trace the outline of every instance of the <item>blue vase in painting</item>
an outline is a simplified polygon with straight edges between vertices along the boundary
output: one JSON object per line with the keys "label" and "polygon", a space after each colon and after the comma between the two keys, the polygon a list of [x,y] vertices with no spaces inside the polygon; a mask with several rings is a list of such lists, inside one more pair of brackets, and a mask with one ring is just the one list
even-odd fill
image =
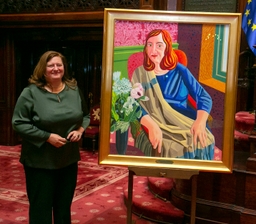
{"label": "blue vase in painting", "polygon": [[128,141],[128,130],[122,133],[120,132],[122,131],[118,130],[116,132],[116,149],[118,154],[121,155],[125,155],[126,153]]}

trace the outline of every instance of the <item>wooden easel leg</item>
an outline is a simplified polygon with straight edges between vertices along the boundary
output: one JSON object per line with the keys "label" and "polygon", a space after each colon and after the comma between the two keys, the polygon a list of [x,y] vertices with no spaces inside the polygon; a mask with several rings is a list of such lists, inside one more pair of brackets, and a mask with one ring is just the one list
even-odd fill
{"label": "wooden easel leg", "polygon": [[129,170],[128,188],[128,195],[127,210],[127,224],[132,224],[132,204],[133,188],[133,180],[134,172]]}
{"label": "wooden easel leg", "polygon": [[196,205],[197,189],[197,175],[193,175],[192,178],[192,185],[191,200],[191,211],[190,224],[195,224],[196,210]]}

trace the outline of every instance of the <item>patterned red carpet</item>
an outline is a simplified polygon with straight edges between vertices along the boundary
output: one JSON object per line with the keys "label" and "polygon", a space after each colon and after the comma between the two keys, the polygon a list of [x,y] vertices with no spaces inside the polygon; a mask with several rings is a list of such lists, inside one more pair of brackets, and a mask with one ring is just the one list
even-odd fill
{"label": "patterned red carpet", "polygon": [[[82,159],[79,163],[79,170],[77,186],[74,199],[71,210],[72,210],[72,223],[85,224],[125,224],[127,211],[124,202],[124,189],[127,188],[127,179],[128,171],[126,167],[103,166],[98,165],[98,154],[93,154],[89,151],[80,150]],[[28,212],[28,202],[25,189],[25,182],[23,168],[19,162],[20,146],[0,146],[0,224],[27,224],[28,220],[27,216]],[[153,222],[148,221],[137,216],[133,215],[134,224],[152,224]]]}

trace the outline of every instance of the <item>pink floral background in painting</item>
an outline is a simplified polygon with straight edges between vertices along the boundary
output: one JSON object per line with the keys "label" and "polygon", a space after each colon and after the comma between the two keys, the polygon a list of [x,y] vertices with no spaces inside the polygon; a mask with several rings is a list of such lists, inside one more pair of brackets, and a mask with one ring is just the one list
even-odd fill
{"label": "pink floral background in painting", "polygon": [[146,37],[149,32],[154,29],[163,29],[168,30],[172,38],[173,43],[177,43],[178,29],[178,24],[176,23],[160,22],[145,22],[117,20],[115,23],[114,44],[115,47],[120,46],[127,46],[144,45]]}

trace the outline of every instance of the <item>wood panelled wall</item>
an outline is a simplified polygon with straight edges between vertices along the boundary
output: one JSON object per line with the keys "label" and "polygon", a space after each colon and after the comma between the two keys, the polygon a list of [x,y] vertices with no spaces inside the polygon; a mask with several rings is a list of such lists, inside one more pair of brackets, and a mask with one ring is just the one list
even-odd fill
{"label": "wood panelled wall", "polygon": [[0,133],[0,144],[7,145],[13,145],[19,143],[19,136],[12,130],[11,123],[12,113],[17,99],[24,87],[28,84],[27,80],[31,75],[35,66],[38,61],[41,54],[48,50],[54,50],[59,51],[66,56],[69,64],[69,71],[77,80],[81,89],[83,90],[85,98],[88,99],[89,92],[93,92],[93,99],[95,103],[100,101],[101,66],[102,58],[103,28],[103,11],[95,13],[91,12],[83,12],[67,13],[63,14],[59,13],[51,14],[24,14],[8,15],[0,14],[0,28],[1,32],[0,43],[0,55],[1,59],[0,66],[0,89],[1,93],[0,98],[0,122],[2,126]]}

